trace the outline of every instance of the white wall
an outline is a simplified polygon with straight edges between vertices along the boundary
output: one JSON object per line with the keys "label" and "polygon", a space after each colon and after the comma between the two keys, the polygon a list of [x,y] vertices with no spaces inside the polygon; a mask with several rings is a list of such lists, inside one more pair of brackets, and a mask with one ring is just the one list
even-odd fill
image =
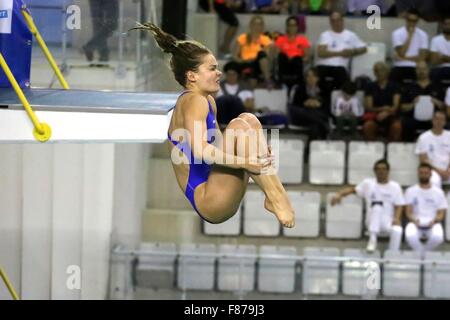
{"label": "white wall", "polygon": [[[115,148],[114,144],[64,144],[24,145],[0,145],[0,202],[2,206],[0,210],[0,262],[18,293],[24,299],[103,299],[107,297],[110,250],[110,241],[112,225]],[[81,275],[81,289],[70,290],[67,286],[67,282],[70,277],[66,270],[71,265],[80,267]],[[0,282],[0,299],[11,299],[4,286]]]}

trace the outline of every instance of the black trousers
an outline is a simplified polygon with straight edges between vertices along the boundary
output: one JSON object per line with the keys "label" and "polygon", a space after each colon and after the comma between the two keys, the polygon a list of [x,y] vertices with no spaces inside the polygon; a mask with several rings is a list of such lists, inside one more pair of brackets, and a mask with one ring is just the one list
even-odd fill
{"label": "black trousers", "polygon": [[100,56],[100,60],[108,60],[109,56],[109,49],[107,45],[108,38],[112,36],[113,32],[117,29],[118,21],[118,0],[89,0],[92,21],[93,23],[93,35],[85,47],[90,50],[98,50]]}
{"label": "black trousers", "polygon": [[439,85],[443,87],[447,87],[450,86],[450,67],[436,67],[431,70],[430,75],[431,81],[435,84]]}
{"label": "black trousers", "polygon": [[[328,102],[331,98],[331,92],[334,90],[339,90],[344,83],[350,79],[347,71],[344,67],[336,66],[326,66],[320,65],[322,66],[317,66],[317,68],[319,75],[321,87],[323,88],[323,96]],[[327,104],[328,110],[326,111],[330,114],[331,112],[329,104]]]}
{"label": "black trousers", "polygon": [[329,127],[328,116],[324,110],[320,109],[304,108],[294,105],[288,106],[290,117],[290,122],[294,125],[305,126],[310,128],[310,135],[309,133],[310,140],[319,140],[326,139],[329,131]]}
{"label": "black trousers", "polygon": [[392,68],[390,76],[391,80],[399,84],[407,85],[412,83],[416,81],[416,68],[414,67],[398,67],[398,66]]}
{"label": "black trousers", "polygon": [[401,120],[402,124],[402,140],[408,142],[413,142],[416,140],[417,136],[418,135],[417,130],[427,130],[431,129],[432,123],[431,125],[431,121],[420,121],[416,120],[412,115],[410,116],[403,116]]}
{"label": "black trousers", "polygon": [[289,88],[296,84],[300,84],[303,80],[303,57],[295,57],[290,60],[286,54],[280,53],[278,56],[278,68],[279,78],[280,82],[286,84]]}

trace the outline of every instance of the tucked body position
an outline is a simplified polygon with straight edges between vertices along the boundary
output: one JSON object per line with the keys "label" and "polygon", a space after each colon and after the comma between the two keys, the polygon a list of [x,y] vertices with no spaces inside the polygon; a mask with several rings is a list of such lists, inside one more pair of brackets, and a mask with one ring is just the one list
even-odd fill
{"label": "tucked body position", "polygon": [[179,185],[194,209],[203,219],[211,223],[221,223],[232,217],[237,211],[246,191],[250,176],[265,194],[265,208],[274,214],[284,227],[293,227],[295,221],[293,208],[287,194],[276,173],[273,156],[259,121],[252,113],[242,113],[228,124],[223,134],[220,130],[216,118],[216,104],[212,95],[219,91],[221,74],[216,59],[209,49],[196,41],[180,41],[150,22],[136,27],[151,32],[160,48],[165,52],[172,55],[170,65],[176,80],[185,90],[179,97],[174,108],[168,131],[169,148],[174,171]]}

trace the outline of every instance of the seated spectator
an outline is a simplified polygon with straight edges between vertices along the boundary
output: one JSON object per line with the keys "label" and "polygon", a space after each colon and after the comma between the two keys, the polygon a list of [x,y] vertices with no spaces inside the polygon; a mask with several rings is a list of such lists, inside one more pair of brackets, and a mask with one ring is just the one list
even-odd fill
{"label": "seated spectator", "polygon": [[326,139],[329,131],[329,127],[328,114],[325,100],[322,96],[322,92],[319,86],[319,79],[317,69],[312,68],[307,71],[305,80],[302,84],[294,86],[293,91],[293,97],[289,104],[289,110],[291,122],[293,125],[306,126],[311,130],[309,136],[310,140],[321,140]]}
{"label": "seated spectator", "polygon": [[393,31],[392,36],[392,45],[395,50],[393,60],[394,60],[393,67],[391,74],[391,79],[395,82],[403,84],[413,83],[416,78],[415,67],[419,61],[425,61],[427,55],[428,43],[428,36],[426,32],[416,26],[419,20],[419,15],[415,9],[409,9],[405,15],[406,25]]}
{"label": "seated spectator", "polygon": [[204,11],[208,12],[217,13],[221,21],[228,25],[225,34],[223,41],[219,49],[221,55],[226,55],[230,53],[230,46],[239,26],[239,22],[233,10],[242,7],[242,1],[218,0],[200,0],[199,5]]}
{"label": "seated spectator", "polygon": [[365,95],[366,103],[366,111],[363,117],[364,122],[363,129],[364,140],[373,141],[378,138],[380,128],[387,137],[389,141],[401,141],[401,122],[398,116],[398,110],[400,103],[400,89],[398,85],[389,80],[389,68],[385,62],[379,62],[374,65],[374,73],[376,77],[376,81],[370,83],[366,89]]}
{"label": "seated spectator", "polygon": [[422,121],[415,118],[415,106],[419,103],[421,96],[427,96],[434,109],[444,110],[445,108],[444,104],[442,101],[442,93],[440,87],[432,84],[429,77],[429,69],[426,63],[422,61],[418,63],[416,68],[417,80],[416,82],[406,87],[406,88],[402,94],[400,114],[402,123],[402,135],[404,141],[413,142],[416,136],[416,132],[418,129],[427,130],[431,128],[431,122],[428,120]]}
{"label": "seated spectator", "polygon": [[267,36],[263,34],[264,30],[264,19],[260,16],[253,16],[251,20],[250,19],[249,33],[244,33],[239,36],[233,53],[233,59],[240,64],[241,71],[245,74],[247,73],[251,80],[251,84],[254,89],[257,85],[258,81],[262,76],[268,89],[273,88],[273,84],[270,71],[271,69],[271,62],[273,54],[273,47],[271,39]]}
{"label": "seated spectator", "polygon": [[403,229],[401,225],[403,207],[404,203],[403,193],[400,184],[389,179],[389,172],[390,168],[389,163],[383,159],[377,161],[374,166],[375,178],[369,178],[365,179],[355,187],[349,187],[337,192],[335,196],[331,199],[331,204],[334,205],[340,203],[341,199],[350,194],[355,194],[365,199],[366,209],[366,219],[365,223],[369,233],[369,241],[367,245],[367,251],[372,252],[376,250],[377,244],[377,239],[380,234],[389,234],[390,238],[389,247],[390,250],[399,250],[400,247]]}
{"label": "seated spectator", "polygon": [[363,107],[358,99],[356,95],[356,86],[354,83],[347,81],[342,87],[341,92],[342,94],[337,98],[332,107],[332,113],[335,117],[336,123],[336,130],[337,138],[342,139],[344,136],[345,129],[348,128],[348,135],[352,138],[357,138],[357,127],[360,119],[363,114]]}
{"label": "seated spectator", "polygon": [[333,9],[336,0],[299,0],[299,10],[304,13],[312,15],[328,15]]}
{"label": "seated spectator", "polygon": [[285,0],[253,0],[253,5],[251,9],[251,11],[255,13],[270,14],[287,14],[289,10],[289,2],[291,1]]}
{"label": "seated spectator", "polygon": [[298,21],[296,17],[292,16],[286,19],[286,34],[280,36],[276,39],[275,44],[279,52],[278,55],[278,59],[279,81],[285,84],[290,88],[295,84],[303,80],[303,65],[309,61],[309,54],[310,42],[304,35],[298,34]]}
{"label": "seated spectator", "polygon": [[[426,252],[432,250],[444,242],[444,233],[442,225],[448,205],[444,193],[441,189],[431,185],[430,180],[432,169],[429,164],[419,164],[418,173],[419,183],[408,188],[405,193],[406,211],[406,215],[410,222],[406,225],[405,233],[406,241],[413,250],[419,252],[423,259]],[[424,245],[421,240],[425,241]]]}
{"label": "seated spectator", "polygon": [[222,81],[220,85],[220,89],[216,96],[217,112],[217,120],[219,124],[226,125],[233,119],[245,112],[254,112],[254,99],[253,90],[249,88],[240,81],[240,72],[239,65],[235,62],[229,62],[224,66],[225,80]]}
{"label": "seated spectator", "polygon": [[417,140],[415,153],[419,156],[420,162],[429,164],[433,170],[431,178],[431,184],[440,188],[442,187],[442,182],[450,183],[450,131],[444,130],[446,123],[446,116],[445,112],[441,110],[437,110],[433,116],[431,129],[421,134]]}
{"label": "seated spectator", "polygon": [[355,33],[344,28],[344,20],[342,14],[338,12],[333,12],[330,16],[330,20],[331,30],[324,31],[320,36],[318,42],[318,60],[316,63],[319,73],[321,82],[324,86],[325,94],[330,94],[332,90],[339,89],[342,85],[349,77],[347,72],[350,58],[359,55],[364,54],[367,50],[366,44],[360,40],[360,39]]}
{"label": "seated spectator", "polygon": [[432,38],[431,43],[430,49],[431,53],[430,59],[431,63],[435,68],[431,72],[431,78],[433,82],[441,85],[450,86],[450,17],[448,17],[442,21],[442,34],[436,36]]}

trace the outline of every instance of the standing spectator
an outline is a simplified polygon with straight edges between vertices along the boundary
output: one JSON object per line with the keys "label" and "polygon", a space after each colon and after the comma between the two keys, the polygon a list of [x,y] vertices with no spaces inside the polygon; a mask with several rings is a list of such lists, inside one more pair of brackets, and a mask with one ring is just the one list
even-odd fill
{"label": "standing spectator", "polygon": [[321,140],[327,137],[329,130],[328,113],[325,106],[327,101],[322,95],[322,91],[319,85],[319,79],[317,69],[312,68],[307,71],[305,80],[302,84],[294,86],[294,92],[292,101],[290,101],[289,110],[291,121],[291,123],[295,125],[306,126],[310,128],[309,140]]}
{"label": "standing spectator", "polygon": [[344,28],[344,20],[342,14],[338,12],[332,12],[329,18],[331,29],[324,32],[320,35],[318,42],[318,62],[316,63],[320,76],[321,82],[326,90],[325,94],[330,94],[332,90],[339,89],[344,82],[349,78],[347,72],[350,58],[359,55],[364,54],[367,50],[366,44],[360,40],[360,39],[355,33]]}
{"label": "standing spectator", "polygon": [[401,122],[398,116],[398,111],[400,103],[400,89],[397,84],[389,80],[389,68],[385,62],[377,62],[374,66],[374,73],[377,80],[369,84],[365,92],[366,100],[366,111],[363,117],[364,121],[363,130],[364,139],[370,141],[377,140],[379,129],[383,130],[389,141],[401,141]]}
{"label": "standing spectator", "polygon": [[418,129],[427,130],[431,128],[431,124],[430,121],[423,121],[415,119],[414,114],[414,109],[419,100],[419,96],[429,96],[435,109],[443,110],[445,107],[442,101],[442,95],[441,88],[431,83],[429,76],[429,68],[425,62],[422,61],[417,63],[416,71],[417,77],[417,81],[407,87],[406,88],[402,95],[401,112],[402,122],[402,133],[404,141],[414,141],[416,136],[416,132]]}
{"label": "standing spectator", "polygon": [[363,107],[360,103],[356,95],[356,86],[353,82],[347,81],[342,87],[341,92],[342,94],[337,98],[332,107],[333,112],[332,112],[335,117],[336,121],[336,130],[337,136],[340,140],[344,135],[345,128],[348,127],[348,133],[351,138],[356,138],[357,134],[357,129],[358,123],[360,119],[363,114]]}
{"label": "standing spectator", "polygon": [[225,80],[221,82],[219,91],[216,96],[217,114],[217,120],[219,124],[226,125],[233,119],[245,112],[254,112],[254,98],[253,91],[240,81],[240,72],[239,65],[235,62],[229,62],[224,66]]}
{"label": "standing spectator", "polygon": [[419,157],[420,162],[429,164],[433,170],[431,178],[431,184],[440,188],[442,185],[442,181],[450,183],[450,131],[444,130],[446,123],[446,115],[444,111],[439,110],[434,113],[432,121],[432,128],[420,135],[416,144],[416,153]]}
{"label": "standing spectator", "polygon": [[[406,225],[405,233],[406,241],[412,249],[420,253],[423,259],[426,251],[432,250],[441,244],[444,240],[444,234],[442,225],[448,205],[444,193],[441,189],[431,185],[430,180],[432,168],[429,164],[419,164],[418,173],[419,183],[407,189],[405,194],[406,210],[406,215],[410,222]],[[425,244],[421,244],[421,240],[426,240]]]}
{"label": "standing spectator", "polygon": [[450,85],[450,17],[446,17],[442,22],[442,34],[436,36],[432,38],[430,47],[431,55],[430,60],[431,64],[435,66],[431,73],[431,78],[433,82],[447,86]]}
{"label": "standing spectator", "polygon": [[118,0],[90,0],[89,2],[93,27],[93,33],[92,37],[82,48],[86,57],[89,62],[93,61],[94,57],[94,52],[97,51],[99,55],[99,62],[109,62],[110,52],[107,41],[112,36],[118,25]]}
{"label": "standing spectator", "polygon": [[236,34],[239,26],[239,21],[235,15],[233,10],[237,10],[242,7],[243,4],[242,1],[228,0],[200,0],[199,4],[202,9],[207,12],[217,13],[221,21],[228,25],[223,41],[219,48],[220,54],[225,56],[230,54],[230,48],[231,42]]}
{"label": "standing spectator", "polygon": [[416,79],[415,68],[419,61],[425,61],[427,56],[428,42],[428,34],[416,26],[419,20],[419,13],[414,9],[409,9],[405,15],[406,25],[393,31],[392,36],[392,43],[394,50],[394,67],[391,74],[392,80],[398,83],[412,83]]}
{"label": "standing spectator", "polygon": [[340,191],[331,199],[331,204],[334,205],[340,203],[341,199],[350,194],[355,194],[365,199],[366,209],[367,214],[365,223],[369,233],[369,241],[367,245],[367,251],[372,252],[376,250],[377,244],[377,239],[380,234],[390,234],[389,250],[399,250],[400,246],[403,229],[401,225],[402,212],[404,204],[403,192],[399,184],[389,179],[390,164],[384,159],[377,161],[374,165],[375,178],[369,178],[365,179],[355,187],[351,186]]}
{"label": "standing spectator", "polygon": [[279,80],[290,88],[293,85],[303,80],[303,65],[309,61],[309,56],[310,42],[304,35],[298,34],[298,21],[296,17],[292,16],[286,19],[286,34],[278,37],[275,42],[279,52],[278,59]]}
{"label": "standing spectator", "polygon": [[237,42],[233,54],[233,59],[240,64],[241,69],[244,73],[248,70],[251,81],[252,87],[256,87],[258,81],[262,75],[266,85],[269,89],[273,87],[270,70],[271,63],[271,59],[273,55],[273,47],[271,39],[267,36],[263,34],[264,30],[264,19],[260,16],[253,16],[250,21],[249,32],[241,34],[237,39]]}

